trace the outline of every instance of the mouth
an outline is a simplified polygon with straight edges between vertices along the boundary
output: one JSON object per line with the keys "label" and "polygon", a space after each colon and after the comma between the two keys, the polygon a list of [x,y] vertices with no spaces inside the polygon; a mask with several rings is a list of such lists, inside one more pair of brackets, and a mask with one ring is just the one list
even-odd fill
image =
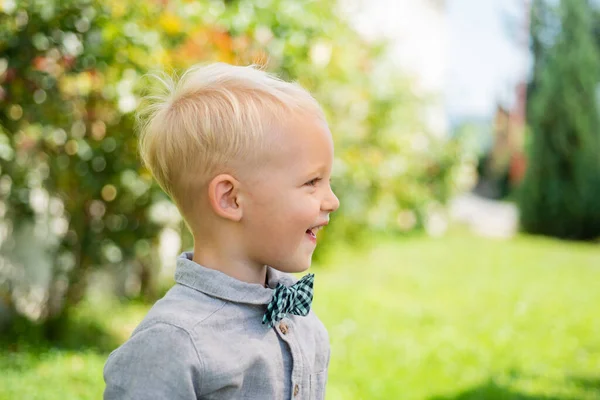
{"label": "mouth", "polygon": [[306,232],[306,233],[312,241],[316,241],[317,237],[316,234],[318,230],[315,228],[311,229],[307,229]]}
{"label": "mouth", "polygon": [[323,223],[313,227],[306,230],[306,234],[309,238],[312,241],[316,243],[317,237],[317,233],[321,228],[322,230],[323,226],[327,225],[327,223]]}

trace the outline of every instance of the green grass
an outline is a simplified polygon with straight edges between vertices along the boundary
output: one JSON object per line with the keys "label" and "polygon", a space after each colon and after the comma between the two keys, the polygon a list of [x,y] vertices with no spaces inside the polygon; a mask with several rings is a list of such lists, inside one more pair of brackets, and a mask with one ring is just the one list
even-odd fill
{"label": "green grass", "polygon": [[148,306],[136,304],[125,305],[117,303],[94,304],[86,302],[74,311],[63,338],[54,346],[35,340],[40,334],[36,332],[24,332],[23,338],[7,344],[4,339],[0,344],[0,400],[68,400],[101,399],[104,387],[102,373],[104,363],[110,351],[124,341],[146,313]]}
{"label": "green grass", "polygon": [[[327,399],[416,399],[439,400],[499,399],[539,400],[600,399],[600,320],[597,316],[600,303],[600,245],[578,244],[522,236],[510,241],[498,241],[456,234],[442,239],[414,238],[382,241],[370,251],[357,252],[351,249],[340,248],[316,269],[315,308],[329,330],[332,346],[332,356]],[[144,306],[104,305],[86,303],[77,312],[78,327],[95,326],[93,337],[71,342],[80,344],[51,349],[47,346],[20,345],[0,351],[0,399],[98,399],[103,391],[102,368],[109,349],[126,338],[145,312]]]}
{"label": "green grass", "polygon": [[458,235],[438,240],[416,238],[379,245],[370,254],[357,257],[350,251],[335,259],[335,268],[321,272],[316,279],[316,309],[329,328],[332,345],[332,361],[327,399],[585,399],[600,398],[600,320],[597,316],[600,303],[600,246],[569,243],[524,237],[509,241],[495,241]]}

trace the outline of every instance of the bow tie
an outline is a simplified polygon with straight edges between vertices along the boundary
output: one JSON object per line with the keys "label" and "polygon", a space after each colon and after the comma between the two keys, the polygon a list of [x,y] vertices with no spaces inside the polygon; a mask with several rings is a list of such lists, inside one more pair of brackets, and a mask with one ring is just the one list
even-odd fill
{"label": "bow tie", "polygon": [[314,274],[308,274],[292,286],[288,287],[280,283],[276,288],[272,300],[268,305],[262,321],[263,324],[268,324],[269,327],[273,327],[275,323],[283,319],[288,314],[305,316],[309,313],[311,304],[313,299],[313,292]]}

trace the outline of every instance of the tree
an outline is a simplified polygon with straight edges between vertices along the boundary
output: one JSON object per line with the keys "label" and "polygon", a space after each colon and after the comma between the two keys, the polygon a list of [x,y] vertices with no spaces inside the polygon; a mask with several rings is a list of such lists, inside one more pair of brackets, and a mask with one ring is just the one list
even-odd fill
{"label": "tree", "polygon": [[599,81],[600,57],[592,35],[591,5],[578,0],[562,0],[559,9],[559,30],[543,57],[537,57],[542,63],[535,68],[535,89],[530,100],[530,120],[532,135],[529,151],[529,164],[519,198],[522,228],[527,232],[569,239],[591,239],[600,236],[600,208],[596,205],[600,194],[600,115],[598,106],[597,91]]}
{"label": "tree", "polygon": [[[150,176],[139,167],[131,112],[136,107],[132,86],[137,75],[158,60],[152,46],[160,47],[157,38],[136,23],[157,15],[154,9],[140,5],[110,4],[81,0],[57,1],[43,2],[18,2],[14,9],[0,15],[1,60],[0,168],[2,186],[0,201],[6,211],[3,220],[8,232],[2,246],[0,289],[6,306],[35,321],[46,321],[49,335],[58,334],[69,309],[83,298],[91,270],[100,267],[136,261],[147,268],[159,226],[149,218],[148,210],[158,192],[151,183]],[[27,253],[35,252],[43,247],[40,257],[48,260],[48,271],[39,271],[44,259],[26,259]],[[39,273],[49,275],[44,282],[38,282],[31,276]]]}
{"label": "tree", "polygon": [[[212,42],[217,46],[216,56],[222,61],[265,64],[267,69],[287,79],[296,80],[311,91],[324,108],[334,137],[336,152],[333,186],[343,206],[332,216],[333,222],[323,235],[346,241],[360,238],[361,233],[379,229],[391,232],[411,230],[421,226],[432,206],[446,201],[456,189],[460,168],[469,162],[454,144],[435,137],[426,129],[422,110],[426,100],[415,96],[411,82],[400,72],[384,61],[385,43],[368,43],[342,18],[333,1],[325,0],[299,3],[293,0],[269,0],[261,2],[250,0],[238,0],[227,3],[224,7],[211,6],[207,13],[205,6],[182,8],[172,7],[168,10],[179,22],[179,31],[188,32],[188,38],[178,50],[170,54],[169,64],[180,69],[206,58],[206,50],[200,43]],[[206,26],[213,27],[207,34]]]}
{"label": "tree", "polygon": [[[223,61],[242,64],[259,63],[284,78],[296,80],[313,92],[326,111],[336,145],[335,189],[343,204],[333,225],[336,240],[350,240],[371,229],[408,230],[419,226],[431,206],[444,202],[450,195],[456,181],[455,173],[460,163],[455,148],[427,133],[421,115],[422,100],[415,97],[408,79],[382,62],[383,45],[364,41],[337,12],[332,1],[263,0],[211,1],[56,0],[31,2],[18,2],[0,17],[0,129],[0,210],[6,210],[1,222],[8,233],[0,251],[0,299],[11,309],[60,333],[69,310],[82,299],[93,271],[138,266],[141,278],[154,274],[153,251],[162,224],[148,216],[153,206],[166,199],[139,162],[133,115],[144,81],[138,78],[152,69],[181,70],[198,62]],[[21,274],[23,261],[35,249],[44,250],[31,263],[41,272],[41,260],[47,263],[49,282],[37,285]],[[28,246],[37,234],[45,246]]]}
{"label": "tree", "polygon": [[593,37],[595,38],[595,42],[598,49],[600,49],[600,3],[596,2],[594,6],[593,7]]}

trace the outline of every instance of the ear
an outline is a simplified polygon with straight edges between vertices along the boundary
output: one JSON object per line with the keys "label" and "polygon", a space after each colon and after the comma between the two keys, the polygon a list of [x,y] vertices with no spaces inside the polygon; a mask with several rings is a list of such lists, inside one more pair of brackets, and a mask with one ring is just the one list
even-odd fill
{"label": "ear", "polygon": [[219,216],[236,222],[240,220],[242,216],[242,209],[239,204],[238,200],[239,188],[240,184],[234,177],[228,174],[220,174],[211,180],[208,189],[208,195],[210,204],[214,212]]}

